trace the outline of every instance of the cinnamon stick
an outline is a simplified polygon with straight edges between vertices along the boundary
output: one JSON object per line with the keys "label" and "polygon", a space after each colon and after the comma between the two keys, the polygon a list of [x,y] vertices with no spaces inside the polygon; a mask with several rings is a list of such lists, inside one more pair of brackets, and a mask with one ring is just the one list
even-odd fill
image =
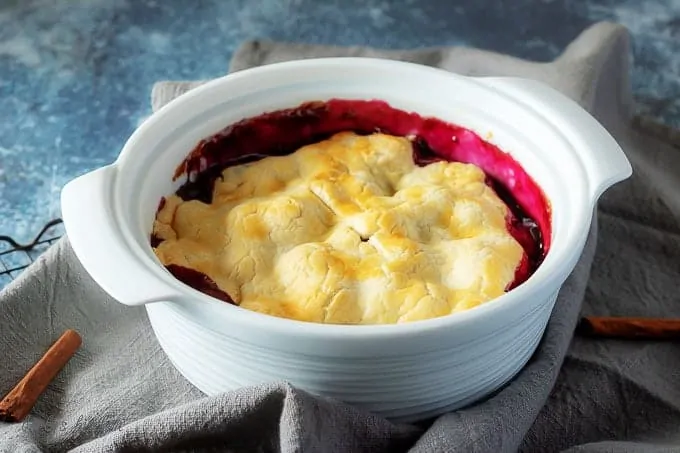
{"label": "cinnamon stick", "polygon": [[54,378],[80,347],[82,340],[78,332],[68,329],[61,336],[8,394],[0,402],[0,421],[7,422],[17,422],[22,420],[31,410],[39,397]]}
{"label": "cinnamon stick", "polygon": [[680,319],[641,318],[627,317],[584,317],[578,322],[576,333],[585,336],[637,340],[657,340],[680,339]]}

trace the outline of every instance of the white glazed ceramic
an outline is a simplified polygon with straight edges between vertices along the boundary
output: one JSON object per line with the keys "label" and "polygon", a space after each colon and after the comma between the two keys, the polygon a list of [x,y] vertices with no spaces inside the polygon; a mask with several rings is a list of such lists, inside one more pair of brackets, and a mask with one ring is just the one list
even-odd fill
{"label": "white glazed ceramic", "polygon": [[[95,281],[115,299],[126,305],[145,305],[159,343],[178,370],[207,395],[264,382],[284,380],[310,392],[335,397],[398,421],[413,421],[454,409],[486,396],[511,379],[527,362],[540,340],[560,288],[581,255],[597,199],[609,186],[630,176],[632,168],[620,148],[602,126],[575,103],[547,86],[528,80],[505,78],[470,78],[414,64],[377,59],[331,58],[275,64],[232,74],[190,91],[154,114],[130,137],[116,162],[73,180],[62,191],[62,211],[68,236],[75,253]],[[330,98],[381,99],[396,107],[468,127],[514,156],[543,189],[552,204],[552,247],[541,267],[527,282],[496,300],[456,315],[399,325],[371,326],[346,326],[305,323],[250,312],[209,297],[177,281],[158,262],[148,242],[159,199],[173,192],[182,181],[172,182],[173,171],[200,140],[241,119],[310,101]]]}

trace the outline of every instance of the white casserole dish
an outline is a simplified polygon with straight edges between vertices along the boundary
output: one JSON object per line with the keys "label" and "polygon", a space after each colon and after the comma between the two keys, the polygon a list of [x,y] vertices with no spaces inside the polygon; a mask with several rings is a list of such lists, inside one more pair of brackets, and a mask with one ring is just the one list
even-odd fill
{"label": "white casserole dish", "polygon": [[[71,181],[62,191],[62,211],[68,236],[74,251],[90,275],[112,297],[125,305],[145,305],[157,339],[174,365],[193,384],[208,395],[248,385],[283,380],[313,393],[334,397],[398,421],[414,421],[455,409],[484,397],[510,380],[526,364],[541,338],[561,285],[575,266],[584,245],[597,199],[609,186],[630,176],[632,168],[618,145],[605,129],[578,105],[552,89],[534,81],[505,78],[472,78],[414,64],[367,58],[329,58],[280,63],[231,74],[188,92],[153,115],[130,137],[116,162]],[[539,184],[552,204],[552,245],[544,262],[528,281],[499,298],[468,311],[436,319],[397,325],[351,326],[314,324],[276,318],[242,309],[210,297],[176,280],[157,260],[148,241],[159,199],[175,191],[182,181],[171,181],[175,169],[200,140],[239,120],[273,110],[294,107],[303,102],[334,98],[384,100],[394,107],[468,127],[512,155]]]}

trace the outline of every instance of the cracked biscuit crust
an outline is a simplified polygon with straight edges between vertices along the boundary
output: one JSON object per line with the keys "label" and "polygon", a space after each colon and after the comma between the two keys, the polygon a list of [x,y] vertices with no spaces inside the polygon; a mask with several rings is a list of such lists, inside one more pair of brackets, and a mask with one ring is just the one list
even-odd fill
{"label": "cracked biscuit crust", "polygon": [[256,162],[227,168],[215,183],[211,205],[195,200],[185,202],[175,195],[168,197],[154,224],[154,234],[162,241],[154,251],[163,264],[184,266],[207,275],[241,307],[276,316],[320,323],[361,324],[400,323],[442,316],[471,308],[501,295],[512,282],[525,252],[506,227],[508,208],[486,183],[483,171],[474,165],[454,162],[439,162],[420,167],[413,162],[411,143],[408,139],[377,133],[365,137],[344,131],[324,141],[303,147],[291,155],[266,158]]}

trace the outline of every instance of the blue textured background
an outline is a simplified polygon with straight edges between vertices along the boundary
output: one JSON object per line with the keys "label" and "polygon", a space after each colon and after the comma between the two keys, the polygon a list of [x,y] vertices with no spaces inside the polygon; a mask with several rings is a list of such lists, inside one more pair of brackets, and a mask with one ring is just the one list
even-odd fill
{"label": "blue textured background", "polygon": [[440,45],[461,45],[481,47],[541,61],[554,58],[571,39],[593,22],[611,19],[630,28],[634,42],[634,86],[640,109],[671,125],[680,126],[680,1],[532,0],[493,1],[281,0],[211,0],[201,1],[145,0],[0,0],[0,234],[10,234],[24,241],[32,237],[46,220],[59,215],[59,189],[71,178],[114,160],[126,138],[149,111],[148,95],[153,82],[160,79],[202,79],[224,74],[232,51],[245,39],[258,37],[292,41],[401,48]]}

